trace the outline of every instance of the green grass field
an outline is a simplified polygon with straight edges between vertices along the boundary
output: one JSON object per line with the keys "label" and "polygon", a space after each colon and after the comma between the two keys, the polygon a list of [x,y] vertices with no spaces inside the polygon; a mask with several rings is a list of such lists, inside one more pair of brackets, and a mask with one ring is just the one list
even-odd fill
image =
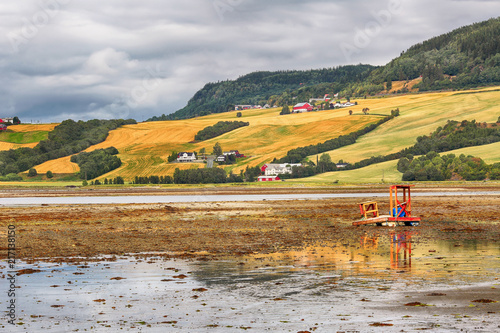
{"label": "green grass field", "polygon": [[25,144],[38,142],[44,140],[48,138],[48,131],[44,131],[22,132],[13,132],[8,130],[0,133],[0,141],[11,143],[20,144]]}

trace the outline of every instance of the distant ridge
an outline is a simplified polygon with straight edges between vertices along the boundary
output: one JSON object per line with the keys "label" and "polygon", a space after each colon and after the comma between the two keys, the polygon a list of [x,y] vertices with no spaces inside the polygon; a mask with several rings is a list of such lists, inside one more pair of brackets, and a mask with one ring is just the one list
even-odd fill
{"label": "distant ridge", "polygon": [[[339,97],[359,97],[373,95],[386,91],[393,81],[408,81],[422,77],[422,81],[412,88],[421,91],[470,88],[500,83],[500,18],[493,18],[489,20],[462,27],[445,34],[435,37],[413,46],[383,67],[377,67],[369,65],[355,65],[324,69],[304,71],[254,72],[236,79],[207,84],[192,97],[186,106],[172,114],[152,117],[148,121],[184,119],[215,113],[227,112],[239,104],[265,105],[265,104],[281,106],[292,104],[296,101],[303,101],[329,94],[339,93]],[[399,92],[404,93],[408,91],[404,86]]]}

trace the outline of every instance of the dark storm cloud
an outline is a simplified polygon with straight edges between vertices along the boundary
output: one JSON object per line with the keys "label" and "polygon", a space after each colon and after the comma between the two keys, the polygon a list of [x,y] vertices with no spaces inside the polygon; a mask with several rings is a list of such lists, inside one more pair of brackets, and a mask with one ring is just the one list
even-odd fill
{"label": "dark storm cloud", "polygon": [[78,119],[130,117],[142,120],[151,116],[172,112],[184,106],[189,98],[207,82],[229,79],[257,70],[310,69],[357,63],[384,64],[415,43],[464,25],[490,18],[500,7],[497,1],[415,0],[290,1],[286,0],[263,1],[253,0],[147,0],[139,2],[134,0],[83,1],[67,0],[33,0],[0,4],[0,80],[1,116],[18,115],[22,120],[59,121],[69,118]]}

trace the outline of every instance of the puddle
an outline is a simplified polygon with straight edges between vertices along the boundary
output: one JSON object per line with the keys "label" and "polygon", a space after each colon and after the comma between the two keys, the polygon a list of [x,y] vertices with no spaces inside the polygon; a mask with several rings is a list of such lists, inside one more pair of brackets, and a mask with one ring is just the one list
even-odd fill
{"label": "puddle", "polygon": [[[168,260],[157,257],[142,260],[132,256],[119,258],[115,261],[83,262],[76,264],[40,262],[32,264],[17,262],[15,270],[32,269],[41,271],[16,276],[16,326],[9,325],[4,315],[0,328],[13,332],[30,332],[46,330],[51,332],[112,331],[150,331],[155,332],[176,331],[199,332],[269,331],[278,332],[392,332],[426,330],[437,332],[469,331],[490,332],[499,330],[500,303],[470,303],[478,297],[500,301],[500,244],[474,240],[462,242],[437,241],[433,243],[420,243],[418,231],[380,236],[368,235],[345,244],[318,244],[300,250],[266,255],[255,255],[207,261]],[[6,282],[7,262],[0,262],[2,279]],[[7,309],[6,293],[2,292],[0,308]],[[413,307],[404,305],[412,302],[428,306]],[[423,295],[430,293],[439,296],[426,300]]]}

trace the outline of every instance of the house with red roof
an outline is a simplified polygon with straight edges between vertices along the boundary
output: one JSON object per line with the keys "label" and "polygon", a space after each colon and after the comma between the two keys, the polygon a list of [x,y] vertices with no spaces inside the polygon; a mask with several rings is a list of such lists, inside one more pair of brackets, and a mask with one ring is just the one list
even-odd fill
{"label": "house with red roof", "polygon": [[293,108],[293,112],[296,113],[309,112],[313,110],[313,106],[309,103],[305,102],[307,103],[300,103],[294,106]]}

